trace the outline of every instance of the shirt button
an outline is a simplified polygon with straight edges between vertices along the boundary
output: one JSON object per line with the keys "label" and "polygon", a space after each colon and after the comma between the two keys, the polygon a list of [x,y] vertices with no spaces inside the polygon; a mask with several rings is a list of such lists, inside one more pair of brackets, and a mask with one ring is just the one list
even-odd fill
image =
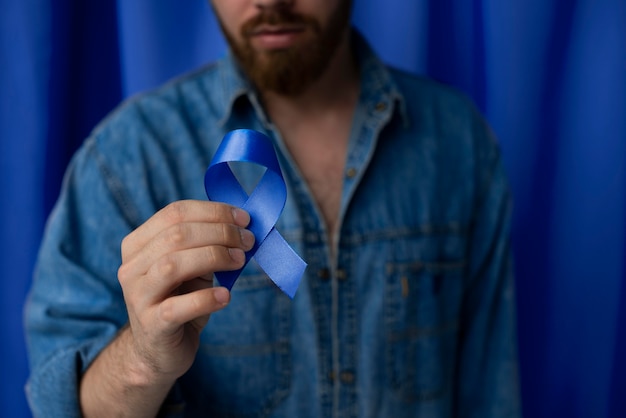
{"label": "shirt button", "polygon": [[330,277],[330,273],[329,269],[325,268],[323,268],[318,271],[318,277],[323,280],[328,280]]}
{"label": "shirt button", "polygon": [[384,102],[378,102],[375,107],[375,110],[379,112],[380,112],[384,111],[387,107],[386,103]]}
{"label": "shirt button", "polygon": [[353,372],[347,371],[342,371],[339,376],[341,382],[345,384],[350,385],[354,384],[355,380],[355,376]]}
{"label": "shirt button", "polygon": [[328,374],[328,377],[329,381],[333,382],[335,379],[335,375],[334,371],[330,371]]}
{"label": "shirt button", "polygon": [[344,281],[347,279],[347,275],[346,271],[342,269],[338,269],[336,272],[337,279],[340,281]]}
{"label": "shirt button", "polygon": [[357,173],[357,169],[353,167],[349,168],[348,168],[346,172],[346,176],[349,178],[353,178],[355,177]]}

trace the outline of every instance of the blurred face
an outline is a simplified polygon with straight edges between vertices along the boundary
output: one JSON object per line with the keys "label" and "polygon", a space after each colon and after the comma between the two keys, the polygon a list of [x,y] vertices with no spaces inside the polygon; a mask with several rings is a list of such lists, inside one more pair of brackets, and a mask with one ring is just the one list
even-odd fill
{"label": "blurred face", "polygon": [[273,92],[286,96],[297,96],[318,79],[327,67],[338,46],[343,40],[349,27],[351,0],[212,0],[213,6],[230,47],[243,69],[259,90]]}

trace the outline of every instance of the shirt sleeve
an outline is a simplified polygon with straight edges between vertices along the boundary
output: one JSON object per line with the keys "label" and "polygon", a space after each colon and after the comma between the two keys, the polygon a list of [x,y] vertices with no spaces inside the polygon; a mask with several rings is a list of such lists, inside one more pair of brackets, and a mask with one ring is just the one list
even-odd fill
{"label": "shirt sleeve", "polygon": [[117,281],[117,270],[121,262],[120,249],[121,240],[131,229],[127,214],[121,208],[122,197],[110,188],[112,180],[98,155],[95,140],[88,140],[72,161],[64,179],[61,195],[48,221],[34,273],[33,283],[25,308],[25,326],[31,373],[25,389],[34,417],[80,417],[78,386],[81,374],[128,320],[120,286]]}
{"label": "shirt sleeve", "polygon": [[468,250],[468,273],[461,313],[461,332],[459,338],[459,355],[457,371],[456,406],[456,417],[517,417],[521,415],[520,406],[515,309],[515,298],[511,251],[509,238],[512,202],[498,147],[489,129],[482,119],[477,116],[474,132],[476,155],[476,193],[473,222],[471,226]]}

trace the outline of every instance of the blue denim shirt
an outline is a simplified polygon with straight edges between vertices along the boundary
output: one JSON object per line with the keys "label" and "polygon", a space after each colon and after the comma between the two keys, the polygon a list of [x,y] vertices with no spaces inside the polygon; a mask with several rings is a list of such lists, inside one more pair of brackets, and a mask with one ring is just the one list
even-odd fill
{"label": "blue denim shirt", "polygon": [[288,201],[276,227],[309,266],[293,301],[280,292],[257,265],[250,263],[234,286],[230,306],[212,316],[203,334],[194,365],[177,383],[163,406],[163,416],[266,417],[519,417],[519,406],[513,287],[509,241],[510,196],[497,145],[487,125],[468,100],[450,88],[384,66],[359,36],[355,42],[361,73],[361,92],[350,135],[340,213],[340,238],[333,258],[321,213],[279,134],[263,109],[256,94],[230,57],[150,92],[129,100],[99,125],[74,158],[64,180],[62,193],[48,223],[26,309],[26,328],[32,372],[26,390],[35,417],[79,417],[78,382],[85,369],[128,319],[117,276],[121,239],[165,205],[180,199],[205,199],[203,175],[221,138],[233,128],[250,128],[266,133],[275,143],[288,188]]}

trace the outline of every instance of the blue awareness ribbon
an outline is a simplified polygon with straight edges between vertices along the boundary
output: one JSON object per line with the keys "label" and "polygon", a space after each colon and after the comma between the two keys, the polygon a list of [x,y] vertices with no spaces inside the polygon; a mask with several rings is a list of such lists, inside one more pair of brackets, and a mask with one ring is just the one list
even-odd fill
{"label": "blue awareness ribbon", "polygon": [[[204,183],[209,200],[227,203],[242,208],[250,214],[251,219],[248,229],[255,235],[255,243],[252,249],[247,252],[245,265],[254,257],[257,263],[277,286],[292,299],[294,297],[307,264],[298,256],[274,227],[285,206],[287,194],[286,186],[272,142],[267,136],[254,130],[239,129],[230,132],[225,135],[206,171]],[[266,168],[265,172],[250,195],[246,193],[229,166],[228,162],[244,162],[256,164]],[[243,267],[239,270],[218,272],[215,275],[220,284],[230,290],[242,271]]]}

